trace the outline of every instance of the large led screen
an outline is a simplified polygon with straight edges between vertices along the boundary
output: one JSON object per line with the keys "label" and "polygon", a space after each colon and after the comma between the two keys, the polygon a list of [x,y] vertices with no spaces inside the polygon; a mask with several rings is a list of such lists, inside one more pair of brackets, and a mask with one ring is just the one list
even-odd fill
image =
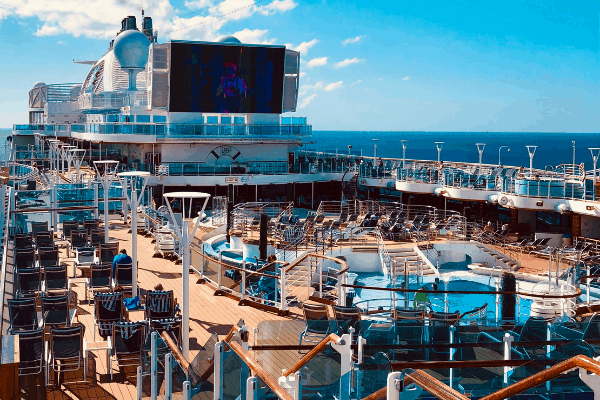
{"label": "large led screen", "polygon": [[172,42],[171,48],[169,112],[247,113],[282,113],[282,104],[284,73],[285,47],[248,46],[179,42]]}

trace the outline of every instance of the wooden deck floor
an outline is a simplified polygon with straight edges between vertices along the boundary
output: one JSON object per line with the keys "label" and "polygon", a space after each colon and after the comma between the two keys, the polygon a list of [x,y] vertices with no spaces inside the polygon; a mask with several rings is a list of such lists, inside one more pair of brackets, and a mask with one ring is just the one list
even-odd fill
{"label": "wooden deck floor", "polygon": [[[213,290],[206,284],[197,284],[196,276],[192,275],[190,279],[190,360],[194,359],[202,345],[215,333],[222,339],[241,318],[250,329],[250,339],[252,344],[254,328],[264,321],[292,321],[284,326],[289,330],[286,335],[290,337],[290,344],[297,344],[297,338],[304,324],[300,321],[299,309],[293,309],[288,317],[283,317],[250,307],[238,306],[238,301],[222,296],[214,296]],[[63,384],[60,388],[52,387],[46,388],[47,399],[112,399],[136,399],[135,375],[126,380],[119,373],[114,365],[115,381],[111,382],[104,351],[92,352],[87,365],[88,379],[87,383]],[[154,257],[154,245],[151,238],[138,235],[138,278],[141,290],[152,289],[157,283],[161,283],[165,290],[173,290],[176,297],[181,304],[182,265],[173,261]],[[93,304],[89,306],[84,299],[85,287],[83,283],[73,283],[73,289],[77,297],[77,318],[85,327],[85,341],[94,342]],[[265,360],[265,366],[277,377],[281,374],[281,369],[292,366],[299,358],[298,353],[294,352],[290,357],[268,358],[256,357]],[[115,222],[111,224],[110,239],[116,241],[131,254],[131,233],[127,233],[130,228]],[[129,320],[134,321],[143,319],[143,311],[130,312]],[[61,249],[63,261],[73,268],[73,258],[66,258],[66,249]],[[194,397],[198,399],[212,398],[212,393],[202,393]],[[24,387],[28,382],[22,382],[22,394],[25,399]],[[149,379],[145,379],[143,387],[149,386]],[[192,264],[199,262],[193,255]],[[96,341],[103,340],[96,334]]]}

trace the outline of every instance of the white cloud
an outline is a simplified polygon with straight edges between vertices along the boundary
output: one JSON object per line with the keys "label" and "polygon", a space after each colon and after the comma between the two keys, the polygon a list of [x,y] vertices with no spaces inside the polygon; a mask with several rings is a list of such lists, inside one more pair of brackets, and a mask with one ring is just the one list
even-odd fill
{"label": "white cloud", "polygon": [[351,59],[346,59],[342,61],[335,64],[335,68],[339,69],[347,66],[361,62],[362,60],[355,57]]}
{"label": "white cloud", "polygon": [[402,78],[402,81],[406,81],[410,80],[410,76],[405,76],[407,77]]}
{"label": "white cloud", "polygon": [[[299,52],[300,52],[301,56],[307,54],[309,49],[315,45],[318,41],[317,39],[314,39],[308,42],[303,42],[299,45],[292,49]],[[292,47],[291,44],[290,47]]]}
{"label": "white cloud", "polygon": [[300,74],[299,74],[301,78],[305,76],[306,76],[306,72],[300,72]]}
{"label": "white cloud", "polygon": [[300,103],[298,107],[300,109],[305,107],[309,105],[317,96],[317,95],[318,94],[314,93],[309,96],[303,99]]}
{"label": "white cloud", "polygon": [[345,45],[354,43],[358,43],[361,40],[362,36],[357,36],[353,38],[349,38],[342,41],[342,44]]}
{"label": "white cloud", "polygon": [[299,92],[299,95],[302,95],[306,93],[311,90],[323,89],[323,83],[320,81],[312,85],[301,85]]}
{"label": "white cloud", "polygon": [[276,12],[283,12],[288,11],[296,7],[298,5],[292,0],[275,0],[268,5],[261,7],[259,7],[258,10],[261,14],[266,15],[270,15]]}
{"label": "white cloud", "polygon": [[[51,36],[61,34],[66,34],[78,37],[83,36],[93,38],[113,38],[120,28],[120,21],[129,14],[137,17],[138,28],[141,28],[141,9],[146,10],[146,15],[152,17],[154,28],[159,31],[159,37],[163,43],[169,39],[214,40],[223,34],[220,30],[230,21],[245,19],[256,13],[268,15],[293,9],[297,4],[292,0],[272,0],[264,6],[257,6],[254,0],[186,0],[184,4],[185,8],[181,10],[174,7],[170,0],[6,0],[0,0],[0,19],[11,15],[21,19],[35,18],[40,23],[34,35],[41,36]],[[260,43],[271,43],[263,35],[260,39]],[[255,41],[257,35],[242,31]]]}
{"label": "white cloud", "polygon": [[309,68],[312,68],[316,66],[322,66],[327,64],[328,57],[322,57],[320,58],[316,58],[309,61],[308,61],[306,66]]}
{"label": "white cloud", "polygon": [[332,91],[341,88],[342,84],[343,86],[343,81],[339,81],[337,82],[331,83],[326,86],[325,86],[324,90],[327,91]]}
{"label": "white cloud", "polygon": [[268,39],[264,36],[268,33],[268,30],[262,30],[258,29],[252,30],[245,28],[244,30],[240,31],[234,33],[233,36],[240,40],[242,43],[257,44],[274,44],[277,39]]}
{"label": "white cloud", "polygon": [[64,41],[60,40],[56,43],[59,45],[63,45],[66,44]]}
{"label": "white cloud", "polygon": [[353,86],[360,84],[362,81],[363,80],[358,80],[354,82],[349,85],[350,86],[352,87]]}

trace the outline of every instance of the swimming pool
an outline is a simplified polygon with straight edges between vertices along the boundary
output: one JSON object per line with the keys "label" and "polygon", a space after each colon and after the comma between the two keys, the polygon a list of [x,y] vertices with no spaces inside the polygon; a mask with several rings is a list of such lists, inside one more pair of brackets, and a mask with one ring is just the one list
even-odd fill
{"label": "swimming pool", "polygon": [[[446,307],[445,301],[448,301],[448,312],[455,312],[464,313],[482,306],[487,303],[488,319],[496,319],[496,294],[447,294],[441,293],[437,295],[431,293],[427,295],[434,311],[444,311]],[[409,276],[408,288],[417,290],[421,287],[427,290],[432,290],[435,282],[439,291],[496,291],[495,278],[482,276],[462,277],[451,277],[448,283],[442,280],[436,282],[434,277],[427,277],[419,278],[419,285],[416,276]],[[364,289],[357,288],[353,304],[364,310],[390,310],[392,306],[392,292]],[[388,288],[392,287],[391,281],[381,274],[373,273],[360,273],[356,280],[356,285]],[[529,316],[532,300],[525,298],[519,298],[520,307],[516,310],[520,315],[518,320],[526,320]],[[402,292],[396,295],[396,307],[413,307],[414,294],[410,293],[407,300]],[[402,277],[396,287],[403,287]]]}

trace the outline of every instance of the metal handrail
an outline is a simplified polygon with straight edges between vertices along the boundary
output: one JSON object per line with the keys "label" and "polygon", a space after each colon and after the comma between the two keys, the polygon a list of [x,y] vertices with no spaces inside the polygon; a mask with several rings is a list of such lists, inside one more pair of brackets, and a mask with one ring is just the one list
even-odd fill
{"label": "metal handrail", "polygon": [[298,371],[317,355],[324,350],[327,345],[331,342],[336,343],[340,343],[341,339],[337,334],[331,333],[320,342],[290,369],[285,371],[282,375],[286,377]]}
{"label": "metal handrail", "polygon": [[229,345],[232,350],[241,358],[243,362],[247,364],[251,371],[253,371],[275,394],[280,400],[294,400],[292,396],[284,389],[279,384],[256,360],[245,351],[239,343],[232,341]]}

